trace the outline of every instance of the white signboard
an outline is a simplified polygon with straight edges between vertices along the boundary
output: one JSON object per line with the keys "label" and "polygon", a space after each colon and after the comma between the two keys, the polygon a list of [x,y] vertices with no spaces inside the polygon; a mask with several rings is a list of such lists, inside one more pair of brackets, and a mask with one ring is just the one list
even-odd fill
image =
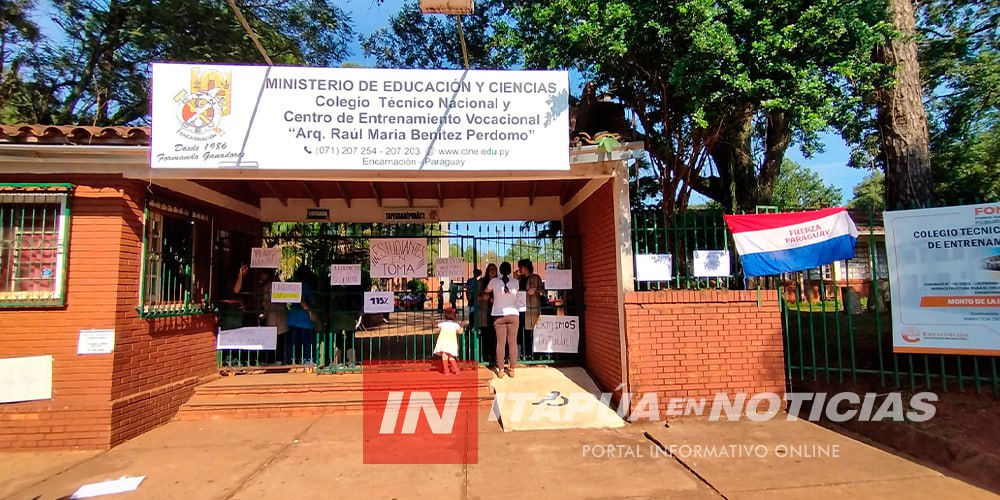
{"label": "white signboard", "polygon": [[217,349],[260,350],[275,350],[277,342],[277,327],[271,326],[263,327],[246,327],[230,330],[220,330],[217,340]]}
{"label": "white signboard", "polygon": [[91,354],[104,354],[113,353],[115,344],[115,332],[112,328],[102,330],[80,330],[78,344],[78,355]]}
{"label": "white signboard", "polygon": [[251,262],[250,267],[254,268],[277,269],[281,267],[281,249],[277,247],[272,247],[268,248],[253,248],[251,251]]}
{"label": "white signboard", "polygon": [[572,289],[572,270],[567,270],[551,269],[546,271],[544,282],[544,286],[546,290],[568,290]]}
{"label": "white signboard", "polygon": [[516,294],[516,304],[519,312],[527,312],[527,296],[526,291],[517,291]]}
{"label": "white signboard", "polygon": [[672,254],[635,254],[636,268],[636,280],[641,281],[668,281],[672,279]]}
{"label": "white signboard", "polygon": [[560,316],[540,315],[533,331],[533,352],[558,353],[577,353],[579,348],[579,318],[575,316]]}
{"label": "white signboard", "polygon": [[53,356],[41,356],[10,358],[0,359],[0,403],[52,399],[52,384]]}
{"label": "white signboard", "polygon": [[336,264],[330,266],[330,284],[336,286],[342,286],[361,285],[361,264]]}
{"label": "white signboard", "polygon": [[445,278],[460,278],[465,276],[465,264],[463,259],[458,257],[448,257],[446,258],[439,258],[435,259],[435,264],[434,268],[435,272],[435,276]]}
{"label": "white signboard", "polygon": [[370,259],[370,270],[372,278],[420,278],[427,277],[427,243],[425,238],[394,238],[390,239],[370,239],[369,255]]}
{"label": "white signboard", "polygon": [[696,250],[693,255],[694,269],[694,277],[728,277],[731,273],[730,255],[728,251],[724,250],[712,250],[704,251]]}
{"label": "white signboard", "polygon": [[152,122],[151,167],[156,168],[347,169],[372,171],[401,170],[436,170],[459,171],[486,170],[569,170],[568,72],[562,71],[469,71],[283,67],[156,63],[152,69]]}
{"label": "white signboard", "polygon": [[302,283],[298,282],[272,282],[271,287],[271,303],[302,303]]}
{"label": "white signboard", "polygon": [[894,352],[965,354],[1000,356],[1000,203],[914,210],[885,212],[886,243],[889,269]]}
{"label": "white signboard", "polygon": [[394,312],[394,293],[390,291],[371,291],[364,293],[364,299],[363,312],[367,314],[386,313]]}

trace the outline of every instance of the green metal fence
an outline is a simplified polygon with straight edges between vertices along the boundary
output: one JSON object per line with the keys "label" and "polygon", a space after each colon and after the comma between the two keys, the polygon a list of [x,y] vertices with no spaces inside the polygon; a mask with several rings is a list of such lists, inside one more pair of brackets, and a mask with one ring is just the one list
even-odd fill
{"label": "green metal fence", "polygon": [[674,276],[670,282],[636,282],[636,290],[721,288],[742,289],[746,288],[777,289],[780,297],[787,377],[791,386],[841,384],[914,390],[991,392],[1000,396],[1000,377],[997,357],[941,354],[896,354],[892,348],[891,305],[888,290],[891,285],[885,255],[884,229],[881,214],[870,210],[850,211],[860,233],[855,258],[823,267],[761,280],[744,281],[740,276],[737,255],[731,252],[733,274],[725,278],[709,279],[694,276],[691,263],[694,250],[729,249],[730,238],[721,213],[701,210],[680,213],[668,218],[661,212],[639,212],[632,214],[634,254],[671,254],[674,265]]}
{"label": "green metal fence", "polygon": [[731,272],[719,277],[696,277],[694,262],[695,251],[730,251],[731,237],[724,223],[722,211],[704,209],[683,211],[669,217],[661,210],[634,211],[632,215],[632,235],[634,254],[668,255],[671,263],[672,279],[668,281],[645,281],[640,274],[636,274],[635,289],[640,291],[666,289],[728,289],[742,286],[736,278],[740,266],[734,251],[730,252],[728,262]]}

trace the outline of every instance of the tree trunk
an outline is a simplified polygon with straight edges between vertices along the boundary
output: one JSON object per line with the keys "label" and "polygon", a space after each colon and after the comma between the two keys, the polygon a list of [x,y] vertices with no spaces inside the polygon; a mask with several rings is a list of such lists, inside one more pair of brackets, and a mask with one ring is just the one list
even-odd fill
{"label": "tree trunk", "polygon": [[711,146],[709,150],[718,172],[721,186],[720,197],[716,200],[721,203],[727,212],[736,213],[752,211],[756,203],[756,166],[751,153],[753,128],[753,106],[745,105],[733,111],[727,120],[728,124],[720,133],[717,139]]}
{"label": "tree trunk", "polygon": [[878,91],[877,98],[882,153],[885,169],[886,204],[889,209],[903,208],[931,202],[932,194],[928,128],[920,84],[917,54],[914,7],[911,0],[889,0],[889,15],[898,36],[876,51],[874,60],[894,67],[894,86]]}

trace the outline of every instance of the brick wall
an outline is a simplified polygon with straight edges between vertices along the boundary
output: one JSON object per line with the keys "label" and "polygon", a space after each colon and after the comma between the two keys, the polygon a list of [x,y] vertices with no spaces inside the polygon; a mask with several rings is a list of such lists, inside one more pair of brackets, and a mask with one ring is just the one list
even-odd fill
{"label": "brick wall", "polygon": [[621,383],[621,348],[619,316],[619,292],[617,254],[614,217],[613,182],[609,180],[582,203],[566,216],[564,230],[570,241],[579,242],[567,251],[574,268],[574,282],[583,285],[583,343],[584,363],[589,373],[603,390],[612,391]]}
{"label": "brick wall", "polygon": [[[0,449],[39,448],[104,448],[110,441],[110,426],[113,355],[77,355],[79,329],[115,329],[118,298],[116,291],[118,275],[123,179],[106,176],[90,176],[57,181],[78,184],[71,200],[70,254],[66,278],[66,306],[62,308],[28,309],[0,309],[0,358],[45,355],[53,355],[53,396],[51,400],[0,404]],[[52,182],[56,179],[26,176],[0,177],[0,182]]]}
{"label": "brick wall", "polygon": [[[190,398],[199,379],[215,372],[215,318],[210,315],[177,317],[148,320],[140,319],[136,306],[140,287],[141,259],[146,183],[130,182],[124,189],[119,274],[117,283],[119,300],[116,317],[117,342],[112,375],[111,402],[111,447],[169,421],[175,415],[179,407]],[[180,201],[178,195],[166,193],[161,198]]]}
{"label": "brick wall", "polygon": [[785,376],[781,319],[777,290],[753,291],[668,291],[627,293],[625,303],[630,386],[636,403],[643,393],[657,392],[661,412],[665,412],[671,398],[707,398],[710,402],[719,391],[727,394],[773,392],[783,396],[785,389]]}
{"label": "brick wall", "polygon": [[[0,357],[54,355],[53,399],[44,401],[0,404],[0,449],[45,448],[109,448],[170,420],[182,404],[190,398],[199,379],[215,371],[215,318],[209,315],[147,320],[140,319],[137,309],[140,283],[143,217],[147,184],[114,176],[69,176],[58,178],[20,175],[0,177],[0,182],[69,182],[77,185],[71,200],[70,251],[68,262],[66,307],[34,310],[0,309]],[[116,329],[116,346],[113,355],[76,355],[79,330],[91,328]],[[160,199],[197,207],[218,216],[216,227],[260,225],[242,215],[207,208],[178,194],[157,190]]]}

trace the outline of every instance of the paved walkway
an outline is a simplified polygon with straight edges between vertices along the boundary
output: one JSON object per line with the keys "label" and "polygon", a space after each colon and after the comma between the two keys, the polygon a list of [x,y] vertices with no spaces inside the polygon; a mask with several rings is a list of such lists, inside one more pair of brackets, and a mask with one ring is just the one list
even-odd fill
{"label": "paved walkway", "polygon": [[[309,499],[352,498],[516,499],[537,497],[560,498],[818,498],[1000,498],[935,471],[806,422],[788,421],[720,423],[689,420],[674,422],[667,429],[661,424],[632,425],[619,429],[584,429],[503,433],[483,416],[480,426],[479,464],[426,466],[362,465],[361,416],[171,423],[108,452],[0,452],[0,498],[42,500],[68,498],[81,484],[144,474],[146,479],[135,492],[101,498],[199,500],[281,498]],[[673,457],[661,451],[665,448],[676,453]]]}

